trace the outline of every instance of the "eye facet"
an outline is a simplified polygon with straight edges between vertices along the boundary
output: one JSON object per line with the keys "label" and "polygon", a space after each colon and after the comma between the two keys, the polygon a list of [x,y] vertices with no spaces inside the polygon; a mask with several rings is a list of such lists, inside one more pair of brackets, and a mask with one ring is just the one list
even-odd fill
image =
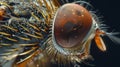
{"label": "eye facet", "polygon": [[92,25],[92,18],[89,12],[83,7],[77,4],[66,4],[64,5],[57,11],[56,16],[54,20],[53,27],[53,33],[56,43],[60,46],[66,48],[72,48],[78,46],[83,43],[83,41],[85,37],[89,31]]}

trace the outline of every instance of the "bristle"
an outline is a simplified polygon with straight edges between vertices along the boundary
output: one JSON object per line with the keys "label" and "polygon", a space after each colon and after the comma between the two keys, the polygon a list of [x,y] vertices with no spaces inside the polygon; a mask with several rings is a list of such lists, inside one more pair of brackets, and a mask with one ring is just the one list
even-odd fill
{"label": "bristle", "polygon": [[22,40],[26,41],[30,41],[30,38],[18,36],[14,35],[16,37]]}
{"label": "bristle", "polygon": [[27,24],[34,29],[38,31],[40,31],[39,28],[38,28],[32,24],[30,23],[25,23]]}
{"label": "bristle", "polygon": [[28,54],[29,53],[35,50],[36,48],[37,47],[33,47],[32,49],[19,54],[18,53],[19,56]]}
{"label": "bristle", "polygon": [[40,32],[36,32],[34,33],[42,37],[43,36]]}
{"label": "bristle", "polygon": [[41,39],[42,37],[32,34],[24,32],[22,32],[22,33],[35,38]]}
{"label": "bristle", "polygon": [[[42,22],[42,20],[35,15],[34,15],[33,11],[31,14],[34,18],[40,22]],[[36,29],[36,28],[32,26],[32,27]],[[30,26],[31,26],[31,25],[30,24]]]}
{"label": "bristle", "polygon": [[60,6],[60,2],[59,4],[58,0],[53,0],[53,2],[56,8]]}
{"label": "bristle", "polygon": [[10,49],[4,51],[6,52],[14,52],[20,50],[20,48],[14,48]]}
{"label": "bristle", "polygon": [[13,59],[18,56],[18,54],[14,54],[8,57],[4,56],[2,58],[6,60],[10,60],[9,61]]}
{"label": "bristle", "polygon": [[0,56],[6,56],[11,54],[13,53],[8,52],[10,53],[4,53],[0,54]]}
{"label": "bristle", "polygon": [[17,44],[20,45],[22,47],[31,46],[35,46],[39,43],[34,43],[32,44]]}
{"label": "bristle", "polygon": [[52,13],[53,13],[55,9],[53,4],[52,1],[49,0],[49,2],[51,7]]}
{"label": "bristle", "polygon": [[72,3],[76,3],[82,5],[82,6],[87,5],[91,7],[93,7],[91,4],[85,1],[75,1]]}
{"label": "bristle", "polygon": [[65,65],[70,63],[71,61],[72,63],[71,56],[62,54],[57,50],[55,48],[52,44],[50,40],[48,43],[47,41],[47,45],[48,45],[46,49],[45,50],[45,54],[46,52],[49,56],[49,58],[50,56],[52,60],[53,58],[53,62],[57,62],[59,67],[60,65],[61,67],[61,64]]}
{"label": "bristle", "polygon": [[3,37],[6,39],[14,42],[18,42],[19,41],[15,39],[10,37]]}
{"label": "bristle", "polygon": [[0,46],[11,46],[11,44],[1,43],[0,42]]}
{"label": "bristle", "polygon": [[50,11],[52,14],[52,9],[51,8],[46,0],[43,0],[46,7],[49,13]]}
{"label": "bristle", "polygon": [[0,35],[11,36],[11,34],[4,32],[0,32]]}
{"label": "bristle", "polygon": [[21,26],[25,31],[30,32],[30,30],[22,25],[20,23],[19,26]]}
{"label": "bristle", "polygon": [[20,63],[30,59],[33,57],[34,59],[34,56],[38,55],[39,53],[40,55],[40,50],[37,50],[30,55],[23,59],[22,59],[18,62],[15,64],[20,64]]}
{"label": "bristle", "polygon": [[2,25],[0,26],[11,30],[17,32],[18,30],[12,27],[6,25]]}

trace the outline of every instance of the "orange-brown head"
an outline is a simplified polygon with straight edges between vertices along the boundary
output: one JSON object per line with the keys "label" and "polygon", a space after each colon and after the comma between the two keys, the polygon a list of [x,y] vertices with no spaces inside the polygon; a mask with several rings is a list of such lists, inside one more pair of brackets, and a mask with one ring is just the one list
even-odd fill
{"label": "orange-brown head", "polygon": [[76,4],[70,3],[72,4],[66,4],[61,7],[57,12],[54,20],[53,27],[53,35],[56,42],[59,46],[66,48],[71,48],[79,45],[82,44],[84,39],[88,33],[92,25],[92,17],[88,10],[87,10],[83,7],[77,4]]}

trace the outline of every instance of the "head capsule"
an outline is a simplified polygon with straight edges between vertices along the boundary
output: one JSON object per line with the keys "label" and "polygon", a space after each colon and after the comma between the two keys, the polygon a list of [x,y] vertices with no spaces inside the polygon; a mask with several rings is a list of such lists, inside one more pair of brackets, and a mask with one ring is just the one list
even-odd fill
{"label": "head capsule", "polygon": [[79,47],[80,51],[82,49],[84,41],[90,30],[92,25],[92,17],[88,10],[87,10],[83,7],[77,4],[70,3],[68,4],[63,5],[60,9],[59,8],[54,19],[52,31],[54,33],[52,33],[54,45],[57,49],[61,49],[62,48],[64,52],[64,48],[70,49],[69,48],[74,50],[75,49]]}

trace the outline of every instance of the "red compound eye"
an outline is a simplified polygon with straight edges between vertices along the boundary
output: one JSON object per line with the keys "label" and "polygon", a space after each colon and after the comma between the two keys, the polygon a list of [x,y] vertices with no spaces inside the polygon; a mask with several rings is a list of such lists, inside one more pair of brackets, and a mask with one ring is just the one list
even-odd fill
{"label": "red compound eye", "polygon": [[56,14],[56,15],[53,26],[54,26],[53,29],[53,33],[56,43],[60,46],[65,48],[69,48],[80,45],[89,31],[92,25],[92,17],[88,11],[89,10],[87,10],[83,7],[77,4],[66,4],[64,5],[60,8]]}

